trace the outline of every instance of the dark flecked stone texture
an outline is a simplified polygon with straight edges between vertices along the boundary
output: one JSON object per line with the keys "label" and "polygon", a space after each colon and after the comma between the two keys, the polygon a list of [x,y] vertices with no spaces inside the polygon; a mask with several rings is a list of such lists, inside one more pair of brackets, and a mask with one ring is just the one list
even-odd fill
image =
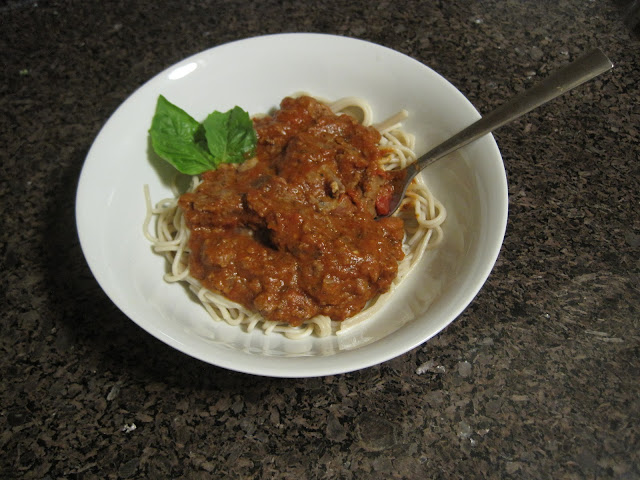
{"label": "dark flecked stone texture", "polygon": [[[632,2],[607,0],[321,1],[108,1],[7,1],[0,6],[0,209],[2,213],[0,297],[0,477],[48,479],[184,478],[373,479],[474,478],[635,479],[640,477],[640,217],[640,86],[640,48],[635,20],[624,17]],[[501,256],[486,286],[460,318],[431,341],[389,362],[351,374],[304,380],[257,378],[219,369],[190,358],[153,339],[120,313],[96,284],[82,256],[74,227],[74,196],[80,169],[94,137],[113,110],[147,79],[184,57],[225,42],[253,35],[294,31],[326,32],[362,38],[394,48],[433,67],[458,87],[483,112],[589,48],[600,45],[617,65],[613,71],[496,132],[506,166],[510,191],[510,219]]]}

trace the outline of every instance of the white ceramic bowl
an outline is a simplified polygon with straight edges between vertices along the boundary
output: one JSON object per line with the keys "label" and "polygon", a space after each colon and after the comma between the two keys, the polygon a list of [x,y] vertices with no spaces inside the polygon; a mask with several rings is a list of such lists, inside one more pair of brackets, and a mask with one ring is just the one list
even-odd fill
{"label": "white ceramic bowl", "polygon": [[77,226],[83,252],[92,271],[104,291],[123,312],[146,331],[179,350],[211,364],[246,373],[280,377],[310,377],[352,371],[383,362],[416,347],[442,330],[466,308],[488,277],[501,247],[507,220],[507,184],[501,155],[491,134],[423,171],[430,188],[448,209],[444,244],[429,253],[396,291],[389,303],[365,324],[341,336],[292,340],[255,331],[248,333],[239,328],[212,321],[201,306],[192,300],[182,285],[164,283],[165,259],[153,253],[141,230],[144,214],[143,184],[148,184],[154,201],[171,195],[168,183],[171,167],[153,165],[148,154],[148,131],[158,95],[162,94],[201,121],[211,110],[225,111],[237,104],[253,114],[270,110],[285,96],[302,91],[330,100],[353,95],[368,99],[378,121],[403,108],[410,112],[404,128],[416,135],[418,154],[478,119],[480,115],[465,97],[440,75],[414,59],[384,47],[356,39],[318,34],[284,34],[240,40],[193,55],[160,73],[134,92],[114,113],[101,130],[89,152],[81,174],[76,201]]}

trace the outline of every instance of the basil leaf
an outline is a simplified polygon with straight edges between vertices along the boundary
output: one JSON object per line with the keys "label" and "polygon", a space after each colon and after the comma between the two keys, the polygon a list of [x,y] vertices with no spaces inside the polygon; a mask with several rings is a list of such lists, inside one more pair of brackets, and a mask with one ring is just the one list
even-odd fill
{"label": "basil leaf", "polygon": [[247,112],[237,106],[225,113],[216,111],[210,114],[203,123],[199,123],[187,113],[160,95],[157,102],[156,109],[149,132],[153,149],[158,155],[184,174],[195,175],[214,169],[221,163],[239,163],[255,155],[257,138],[253,123]]}
{"label": "basil leaf", "polygon": [[210,114],[203,123],[204,130],[209,150],[219,163],[239,163],[255,155],[257,138],[252,121],[247,112],[236,105],[234,108],[224,113],[216,111]]}
{"label": "basil leaf", "polygon": [[184,111],[167,100],[164,96],[160,95],[157,102],[155,114],[149,131],[153,148],[159,156],[170,163],[181,172],[190,175],[195,175],[216,167],[218,163],[208,150],[203,136],[201,124]]}

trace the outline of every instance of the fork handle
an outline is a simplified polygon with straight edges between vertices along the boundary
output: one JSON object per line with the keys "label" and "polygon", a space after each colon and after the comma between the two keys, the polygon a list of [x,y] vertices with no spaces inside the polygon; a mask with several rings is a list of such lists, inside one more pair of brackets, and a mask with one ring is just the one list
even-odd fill
{"label": "fork handle", "polygon": [[599,49],[594,49],[566,66],[554,72],[534,86],[511,99],[458,133],[421,156],[415,163],[415,173],[419,172],[427,166],[446,155],[512,121],[543,104],[563,94],[613,67],[611,60]]}

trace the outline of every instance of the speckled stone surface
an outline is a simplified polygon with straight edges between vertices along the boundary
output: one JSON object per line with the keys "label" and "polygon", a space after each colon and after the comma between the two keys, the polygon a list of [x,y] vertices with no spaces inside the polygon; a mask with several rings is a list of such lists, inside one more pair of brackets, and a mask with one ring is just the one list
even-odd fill
{"label": "speckled stone surface", "polygon": [[[2,275],[0,279],[0,478],[164,478],[385,479],[462,478],[640,479],[640,158],[640,44],[624,14],[630,2],[601,0],[371,1],[112,1],[7,1],[0,6],[0,190]],[[223,370],[187,357],[149,336],[123,315],[102,292],[85,264],[75,232],[74,196],[81,165],[94,138],[113,110],[147,79],[182,58],[221,43],[253,35],[294,31],[326,32],[362,38],[397,49],[433,67],[459,88],[483,112],[590,47],[601,46],[617,65],[612,72],[497,132],[496,137],[505,161],[510,189],[510,218],[502,253],[486,286],[461,317],[430,342],[381,365],[341,376],[295,380],[259,378]]]}

